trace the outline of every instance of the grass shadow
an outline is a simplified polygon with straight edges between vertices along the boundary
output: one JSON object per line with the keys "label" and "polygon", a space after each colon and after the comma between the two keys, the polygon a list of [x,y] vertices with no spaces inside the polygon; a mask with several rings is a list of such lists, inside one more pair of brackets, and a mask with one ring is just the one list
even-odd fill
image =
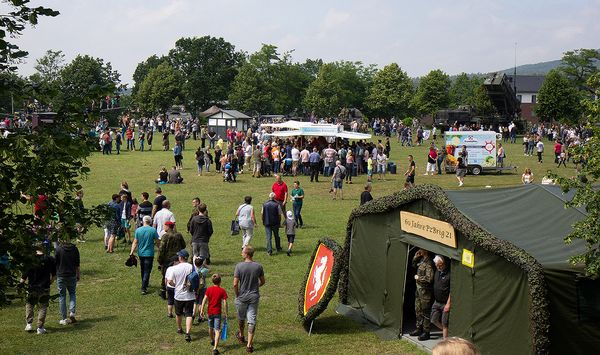
{"label": "grass shadow", "polygon": [[113,320],[113,319],[118,318],[114,315],[105,315],[105,316],[90,318],[84,318],[77,320],[77,322],[71,325],[54,327],[49,330],[53,333],[59,333],[66,332],[79,331],[93,328],[97,323]]}
{"label": "grass shadow", "polygon": [[[347,334],[360,333],[365,331],[360,325],[356,324],[349,324],[348,319],[340,315],[332,315],[321,318],[315,319],[312,330],[312,334]],[[308,328],[306,328],[307,334],[308,336]]]}

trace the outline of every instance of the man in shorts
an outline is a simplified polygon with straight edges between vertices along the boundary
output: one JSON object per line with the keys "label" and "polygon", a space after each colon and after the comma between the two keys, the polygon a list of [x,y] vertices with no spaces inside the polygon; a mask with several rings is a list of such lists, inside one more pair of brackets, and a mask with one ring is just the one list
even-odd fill
{"label": "man in shorts", "polygon": [[209,336],[211,340],[211,345],[213,345],[213,355],[219,355],[218,347],[221,331],[221,324],[222,318],[226,321],[228,312],[227,301],[227,293],[221,286],[221,276],[215,273],[212,277],[213,286],[209,287],[206,291],[203,298],[201,308],[201,314],[204,318],[204,307],[206,303],[208,305],[207,309],[209,330]]}
{"label": "man in shorts", "polygon": [[340,160],[337,160],[335,164],[336,164],[331,178],[333,191],[333,200],[337,199],[338,195],[343,201],[343,192],[342,190],[343,186],[343,182],[346,172],[346,168],[342,165]]}
{"label": "man in shorts", "polygon": [[185,338],[186,342],[191,342],[191,338],[190,331],[192,326],[195,295],[193,291],[188,288],[187,281],[188,275],[192,272],[193,268],[191,264],[187,262],[189,254],[184,248],[177,253],[179,264],[172,266],[171,274],[167,280],[167,282],[170,286],[175,288],[174,300],[174,304],[176,316],[177,329],[177,333],[183,334],[182,325],[182,320],[185,316],[186,325]]}
{"label": "man in shorts", "polygon": [[[265,280],[263,267],[258,263],[253,261],[254,247],[247,245],[242,251],[243,262],[238,263],[235,268],[233,285],[234,291],[236,297],[235,304],[237,311],[239,330],[234,334],[241,344],[246,344],[246,350],[249,354],[253,352],[253,343],[255,331],[260,294],[258,289],[265,284]],[[246,321],[248,325],[248,337],[247,342],[244,336],[244,328]]]}

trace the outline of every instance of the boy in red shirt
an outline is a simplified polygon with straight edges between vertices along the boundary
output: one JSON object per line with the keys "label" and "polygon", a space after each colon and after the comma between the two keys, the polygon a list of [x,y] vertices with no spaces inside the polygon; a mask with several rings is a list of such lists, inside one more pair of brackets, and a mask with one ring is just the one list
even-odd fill
{"label": "boy in red shirt", "polygon": [[220,337],[221,331],[222,305],[225,311],[223,316],[226,321],[228,312],[227,303],[227,294],[225,290],[220,287],[221,281],[221,276],[215,273],[212,277],[213,286],[209,287],[206,291],[201,306],[201,313],[204,318],[204,306],[208,303],[207,311],[208,315],[209,335],[211,341],[211,345],[213,345],[213,354],[216,355],[220,353],[217,348]]}

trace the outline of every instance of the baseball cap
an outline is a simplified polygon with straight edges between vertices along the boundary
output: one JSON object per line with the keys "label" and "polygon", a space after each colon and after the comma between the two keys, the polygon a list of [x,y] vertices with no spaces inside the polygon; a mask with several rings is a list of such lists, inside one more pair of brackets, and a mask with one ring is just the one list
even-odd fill
{"label": "baseball cap", "polygon": [[189,254],[187,250],[185,249],[180,250],[177,254],[177,256],[182,257],[187,259],[188,257],[189,259]]}
{"label": "baseball cap", "polygon": [[164,223],[164,225],[168,226],[172,226],[171,227],[175,225],[175,223],[171,221],[168,221]]}

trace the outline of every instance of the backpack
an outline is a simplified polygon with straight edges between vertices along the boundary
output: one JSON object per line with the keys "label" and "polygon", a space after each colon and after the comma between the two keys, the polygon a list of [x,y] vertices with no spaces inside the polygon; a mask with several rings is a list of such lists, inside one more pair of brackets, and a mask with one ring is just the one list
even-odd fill
{"label": "backpack", "polygon": [[342,166],[338,167],[340,168],[340,179],[343,180],[345,179],[346,175],[346,169]]}
{"label": "backpack", "polygon": [[191,272],[186,276],[186,280],[185,285],[188,291],[192,292],[196,292],[199,289],[200,285],[200,276],[194,267]]}

